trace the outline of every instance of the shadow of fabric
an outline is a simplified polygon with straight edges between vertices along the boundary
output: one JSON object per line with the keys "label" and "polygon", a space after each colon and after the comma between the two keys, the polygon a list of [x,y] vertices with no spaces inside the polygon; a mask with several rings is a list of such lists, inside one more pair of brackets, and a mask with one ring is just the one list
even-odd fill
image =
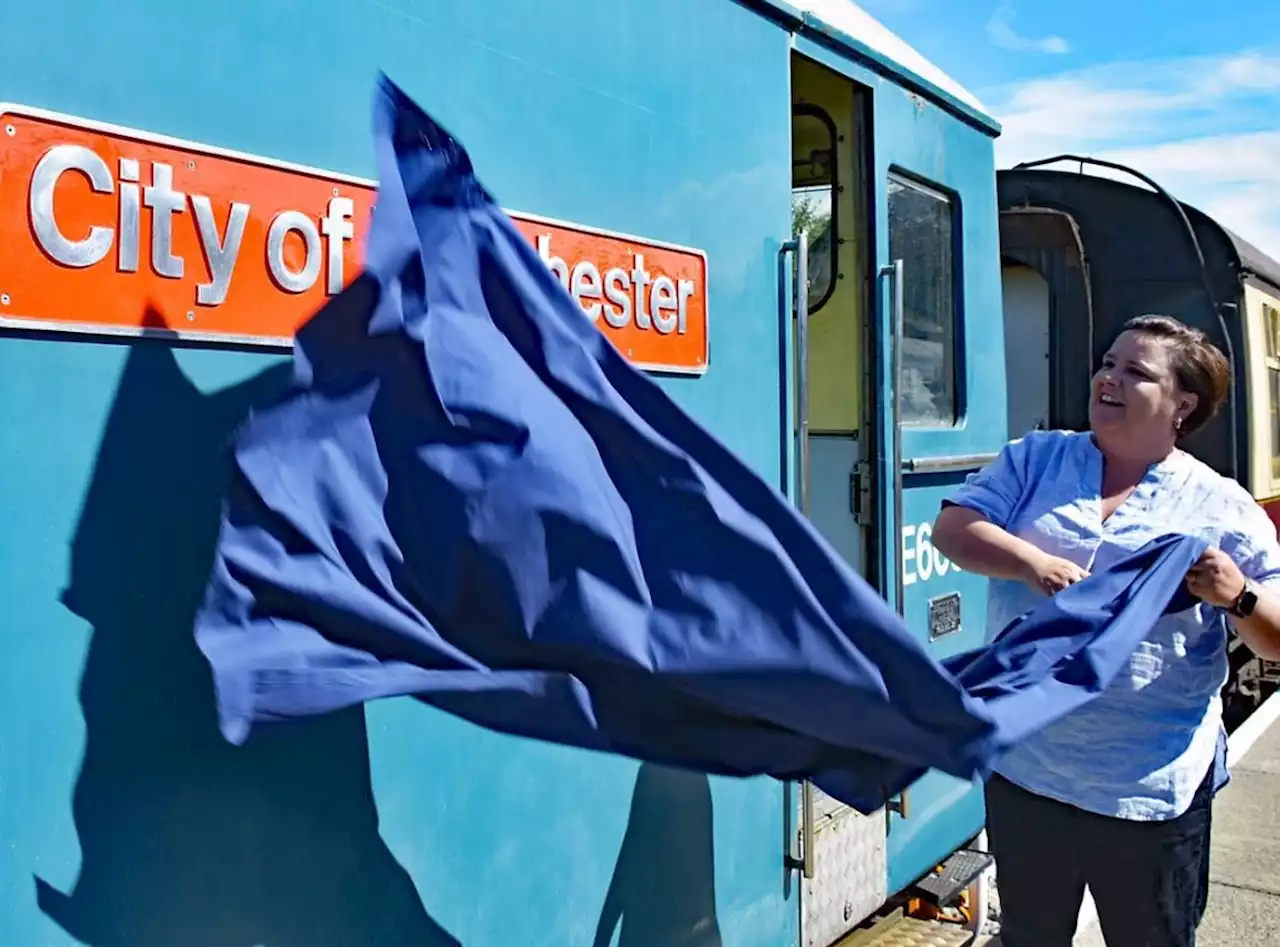
{"label": "shadow of fabric", "polygon": [[618,947],[721,947],[722,941],[716,911],[714,869],[713,810],[709,779],[703,774],[644,764],[638,771],[627,828],[596,932],[594,947],[608,947],[619,924]]}
{"label": "shadow of fabric", "polygon": [[212,560],[233,432],[251,408],[273,398],[289,381],[287,364],[210,395],[200,392],[183,372],[169,343],[132,342],[71,549],[71,578],[62,603],[93,626],[80,692],[86,732],[84,759],[73,796],[73,813],[82,851],[82,870],[70,894],[36,879],[39,907],[78,941],[100,947],[450,947],[458,942],[429,917],[412,882],[379,837],[363,711],[357,710],[261,732],[240,749],[226,743],[218,730],[210,672],[194,641],[192,627]]}

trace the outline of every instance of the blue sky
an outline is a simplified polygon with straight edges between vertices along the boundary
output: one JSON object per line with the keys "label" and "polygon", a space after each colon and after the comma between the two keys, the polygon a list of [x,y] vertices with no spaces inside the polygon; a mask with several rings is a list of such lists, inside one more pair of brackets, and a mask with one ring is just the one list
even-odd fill
{"label": "blue sky", "polygon": [[1181,199],[1203,209],[1280,260],[1280,1],[1238,0],[1217,3],[1189,0],[1019,0],[858,0],[864,8],[982,100],[1005,127],[996,151],[1001,168],[1022,160],[1070,151],[1119,160],[1150,175]]}

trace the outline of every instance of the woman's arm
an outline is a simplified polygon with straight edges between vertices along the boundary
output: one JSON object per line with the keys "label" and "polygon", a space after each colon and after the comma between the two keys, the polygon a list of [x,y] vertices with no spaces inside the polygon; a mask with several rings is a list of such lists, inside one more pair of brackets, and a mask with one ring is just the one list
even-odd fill
{"label": "woman's arm", "polygon": [[[1209,549],[1188,573],[1187,584],[1190,591],[1203,601],[1222,609],[1231,609],[1239,600],[1246,587],[1246,575],[1230,555],[1220,549]],[[1265,660],[1280,660],[1280,595],[1273,586],[1250,581],[1247,587],[1257,598],[1251,615],[1244,617],[1229,615],[1228,619],[1236,630],[1239,636],[1255,655]]]}
{"label": "woman's arm", "polygon": [[1030,563],[1042,553],[1029,543],[1014,536],[992,523],[982,514],[962,506],[950,505],[942,509],[934,524],[931,540],[934,547],[963,569],[990,577],[1022,581],[1028,576]]}
{"label": "woman's arm", "polygon": [[1229,617],[1240,637],[1256,656],[1265,660],[1280,660],[1280,597],[1274,589],[1254,584],[1253,590],[1257,596],[1257,602],[1252,615],[1248,618]]}
{"label": "woman's arm", "polygon": [[1048,555],[1033,545],[1013,535],[1004,528],[1024,498],[1028,485],[1038,481],[1037,472],[1050,466],[1054,443],[1061,443],[1061,436],[1037,432],[1007,444],[994,461],[968,478],[938,515],[933,528],[932,543],[944,555],[964,569],[988,577],[1020,581],[1051,595],[1086,576],[1086,572],[1071,562]]}
{"label": "woman's arm", "polygon": [[943,507],[933,526],[932,543],[944,555],[965,570],[989,577],[1021,581],[1052,594],[1087,576],[1087,572],[1069,561],[1051,556],[989,521],[982,513],[957,505]]}

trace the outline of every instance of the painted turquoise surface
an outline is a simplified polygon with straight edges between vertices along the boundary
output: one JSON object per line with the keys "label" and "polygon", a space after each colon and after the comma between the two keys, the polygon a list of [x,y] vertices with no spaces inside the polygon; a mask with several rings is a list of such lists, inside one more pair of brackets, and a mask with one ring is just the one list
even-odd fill
{"label": "painted turquoise surface", "polygon": [[888,57],[859,38],[831,26],[812,14],[806,13],[803,19],[807,29],[845,48],[856,58],[869,63],[879,70],[887,70],[895,82],[903,87],[923,93],[953,114],[964,118],[975,126],[993,134],[999,134],[1001,125],[989,114],[972,106],[927,80],[901,63]]}
{"label": "painted turquoise surface", "polygon": [[[266,733],[235,750],[217,736],[206,670],[190,639],[190,621],[208,564],[221,486],[221,451],[236,422],[283,381],[287,360],[258,352],[0,335],[0,494],[6,505],[0,542],[0,943],[129,947],[273,947],[577,945],[674,941],[696,917],[715,915],[726,946],[779,947],[796,943],[796,907],[784,893],[782,788],[772,781],[707,780],[489,734],[405,700]],[[790,226],[788,34],[777,25],[728,0],[616,0],[604,15],[588,0],[229,1],[221,4],[67,0],[55,6],[7,4],[1,13],[0,99],[358,175],[372,175],[368,106],[376,70],[384,69],[465,141],[484,180],[505,206],[704,248],[710,257],[711,367],[704,378],[662,380],[683,405],[771,481],[779,466],[778,389],[776,253]]]}
{"label": "painted turquoise surface", "polygon": [[[960,570],[933,549],[930,541],[931,525],[942,503],[964,476],[960,474],[907,476],[904,494],[904,551],[911,555],[904,558],[904,570],[911,581],[904,585],[905,616],[909,626],[927,639],[929,599],[957,592],[961,595],[961,630],[930,643],[930,650],[939,660],[983,644],[988,580],[975,574]],[[909,819],[893,815],[888,841],[889,858],[888,879],[890,890],[899,890],[911,884],[951,852],[964,845],[980,831],[986,818],[980,786],[934,771],[926,775],[911,788]]]}
{"label": "painted turquoise surface", "polygon": [[893,81],[926,95],[955,115],[965,118],[980,128],[998,134],[1002,128],[993,116],[961,100],[861,39],[832,26],[816,15],[803,11],[785,0],[743,0],[743,2],[767,12],[794,31],[804,31],[839,49],[841,53],[890,76]]}
{"label": "painted turquoise surface", "polygon": [[[797,49],[871,89],[873,100],[876,253],[878,265],[889,263],[886,179],[893,168],[957,194],[960,207],[959,348],[963,374],[959,393],[964,418],[954,427],[936,429],[904,428],[902,454],[905,459],[996,452],[1005,442],[1005,387],[993,139],[988,133],[822,43],[800,37]],[[909,885],[981,830],[985,815],[978,787],[932,772],[911,789],[909,819],[892,815],[888,839],[889,891]],[[910,626],[927,639],[927,599],[958,590],[962,596],[964,630],[930,646],[938,658],[982,643],[980,617],[985,607],[986,581],[966,573],[952,571],[904,586],[904,613]],[[898,534],[934,520],[950,479],[907,475],[904,479],[903,519]],[[887,392],[890,299],[885,285],[878,291],[879,387]],[[893,575],[892,545],[881,544],[883,575]],[[891,525],[893,513],[889,491],[885,491],[880,522]],[[881,422],[884,433],[891,429],[891,406],[886,396]],[[880,470],[888,483],[892,474],[888,457],[882,457]]]}

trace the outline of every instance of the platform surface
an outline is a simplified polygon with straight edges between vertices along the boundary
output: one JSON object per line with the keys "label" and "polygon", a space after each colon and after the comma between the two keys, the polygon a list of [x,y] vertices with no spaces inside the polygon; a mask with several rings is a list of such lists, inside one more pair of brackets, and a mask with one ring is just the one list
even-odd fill
{"label": "platform surface", "polygon": [[[1212,846],[1211,887],[1206,916],[1199,932],[1197,947],[1275,947],[1280,944],[1280,723],[1272,723],[1240,760],[1232,764],[1232,781],[1215,802]],[[1095,922],[1078,934],[1075,947],[1107,947]]]}
{"label": "platform surface", "polygon": [[[1280,695],[1275,695],[1231,737],[1230,762],[1232,781],[1215,801],[1210,878],[1211,888],[1206,916],[1199,930],[1197,947],[1280,947]],[[876,947],[1002,947],[1000,937],[966,935],[953,927],[911,920],[868,942]],[[1106,945],[1091,900],[1087,894],[1074,947],[1128,947],[1124,945]],[[998,868],[993,900],[998,901]]]}

